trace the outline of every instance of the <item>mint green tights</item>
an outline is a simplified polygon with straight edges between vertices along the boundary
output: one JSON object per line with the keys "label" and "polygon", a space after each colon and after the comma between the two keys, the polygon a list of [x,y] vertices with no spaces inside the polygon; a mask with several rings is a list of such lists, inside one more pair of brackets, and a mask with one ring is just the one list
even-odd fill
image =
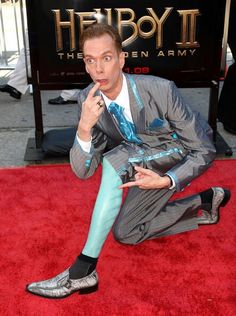
{"label": "mint green tights", "polygon": [[105,241],[119,212],[122,201],[122,190],[118,188],[122,183],[120,178],[114,169],[108,161],[104,157],[103,161],[103,165],[102,178],[98,195],[96,201],[93,213],[88,236],[87,240],[82,252],[85,255],[95,258],[99,256],[100,252]]}

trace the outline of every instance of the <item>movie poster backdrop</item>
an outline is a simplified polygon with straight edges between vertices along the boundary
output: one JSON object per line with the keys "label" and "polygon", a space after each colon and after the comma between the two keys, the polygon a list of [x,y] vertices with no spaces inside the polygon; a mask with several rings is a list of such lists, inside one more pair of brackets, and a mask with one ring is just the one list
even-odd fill
{"label": "movie poster backdrop", "polygon": [[195,82],[207,82],[219,79],[225,0],[147,0],[143,1],[131,0],[105,0],[101,1],[93,0],[26,0],[30,43],[34,56],[34,66],[38,70],[38,84],[60,84],[65,83],[88,84],[90,79],[85,70],[81,52],[78,44],[80,35],[87,26],[94,22],[111,24],[117,28],[122,38],[123,48],[126,58],[126,65],[123,70],[129,73],[158,75],[173,80],[178,83]]}

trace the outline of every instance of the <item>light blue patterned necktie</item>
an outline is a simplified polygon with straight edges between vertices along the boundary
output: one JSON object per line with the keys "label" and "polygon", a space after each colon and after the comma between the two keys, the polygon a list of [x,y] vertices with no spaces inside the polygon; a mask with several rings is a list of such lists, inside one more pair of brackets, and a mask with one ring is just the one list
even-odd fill
{"label": "light blue patterned necktie", "polygon": [[142,143],[142,142],[136,134],[136,132],[135,125],[127,120],[124,115],[124,108],[113,102],[112,101],[108,107],[108,111],[112,114],[113,114],[117,121],[121,132],[126,139],[131,142],[140,143],[138,144]]}

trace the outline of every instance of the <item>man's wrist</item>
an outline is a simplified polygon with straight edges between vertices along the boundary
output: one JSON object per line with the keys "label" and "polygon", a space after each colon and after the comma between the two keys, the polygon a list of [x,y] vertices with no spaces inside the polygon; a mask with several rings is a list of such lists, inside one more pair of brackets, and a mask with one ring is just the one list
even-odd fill
{"label": "man's wrist", "polygon": [[77,132],[76,139],[77,141],[84,152],[89,153],[90,153],[91,147],[91,143],[92,139],[91,137],[90,141],[84,141],[79,138],[78,134]]}
{"label": "man's wrist", "polygon": [[84,124],[79,124],[77,131],[77,134],[78,136],[81,140],[86,142],[91,140],[91,128],[89,128],[85,126],[82,125]]}
{"label": "man's wrist", "polygon": [[173,185],[172,180],[166,173],[162,178],[165,180],[165,188],[169,188],[168,189]]}
{"label": "man's wrist", "polygon": [[169,178],[170,182],[170,184],[168,188],[169,189],[174,189],[175,187],[175,181],[174,183],[173,179],[169,174],[165,174],[165,176]]}

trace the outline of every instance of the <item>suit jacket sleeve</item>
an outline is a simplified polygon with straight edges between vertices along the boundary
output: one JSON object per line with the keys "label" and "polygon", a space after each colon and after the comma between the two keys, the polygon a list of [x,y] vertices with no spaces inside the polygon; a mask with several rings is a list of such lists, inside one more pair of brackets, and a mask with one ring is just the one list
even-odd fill
{"label": "suit jacket sleeve", "polygon": [[215,157],[215,148],[212,141],[212,131],[209,125],[201,118],[199,113],[194,113],[185,103],[174,83],[169,82],[167,114],[170,124],[176,132],[181,142],[188,152],[184,159],[168,171],[167,173],[173,177],[175,181],[177,191],[181,190],[195,178],[204,172],[211,164]]}
{"label": "suit jacket sleeve", "polygon": [[[81,147],[76,138],[72,147],[70,151],[70,161],[71,167],[74,173],[81,179],[85,179],[93,175],[98,166],[102,159],[102,155],[105,149],[107,142],[107,136],[101,131],[94,127],[92,133],[92,140],[91,149],[89,153],[85,152]],[[91,86],[81,92],[78,97],[79,113],[79,118],[80,120],[82,102],[86,99],[87,93],[91,87]]]}

